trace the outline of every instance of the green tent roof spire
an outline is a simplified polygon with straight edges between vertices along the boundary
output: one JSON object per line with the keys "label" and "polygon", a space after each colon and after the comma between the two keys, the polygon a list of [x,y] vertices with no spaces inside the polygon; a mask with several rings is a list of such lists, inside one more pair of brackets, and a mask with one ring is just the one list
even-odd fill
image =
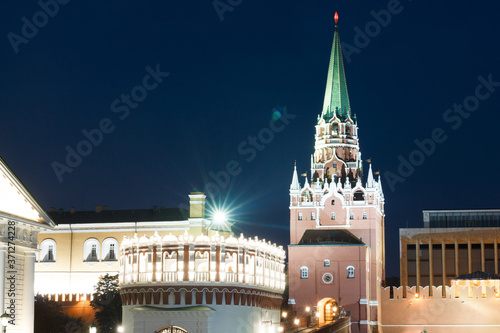
{"label": "green tent roof spire", "polygon": [[334,112],[337,112],[337,117],[344,121],[351,113],[350,105],[345,75],[345,73],[340,40],[337,25],[338,19],[338,15],[336,11],[335,16],[335,30],[329,65],[326,88],[322,113],[322,117],[328,120],[334,116]]}

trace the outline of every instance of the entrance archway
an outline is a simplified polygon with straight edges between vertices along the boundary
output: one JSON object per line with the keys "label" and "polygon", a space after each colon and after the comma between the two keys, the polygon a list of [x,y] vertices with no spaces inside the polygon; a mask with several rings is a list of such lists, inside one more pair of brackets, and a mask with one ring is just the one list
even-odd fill
{"label": "entrance archway", "polygon": [[188,331],[184,329],[177,326],[168,326],[161,328],[153,333],[189,333]]}
{"label": "entrance archway", "polygon": [[326,323],[334,321],[339,315],[339,308],[338,304],[336,300],[332,298],[324,298],[318,302],[317,310],[319,314],[320,314],[318,319],[320,323]]}

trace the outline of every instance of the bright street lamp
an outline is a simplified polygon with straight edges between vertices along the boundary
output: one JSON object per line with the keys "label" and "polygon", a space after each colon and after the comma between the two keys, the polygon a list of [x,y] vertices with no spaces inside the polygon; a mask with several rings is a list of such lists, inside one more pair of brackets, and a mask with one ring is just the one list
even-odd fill
{"label": "bright street lamp", "polygon": [[309,306],[306,306],[305,311],[309,313],[311,309]]}
{"label": "bright street lamp", "polygon": [[97,328],[94,324],[93,322],[89,327],[89,333],[95,333],[97,332]]}
{"label": "bright street lamp", "polygon": [[117,332],[119,333],[123,333],[124,331],[124,327],[120,325],[120,326],[117,327]]}
{"label": "bright street lamp", "polygon": [[5,333],[10,317],[6,312],[0,316],[0,320],[3,327],[3,332]]}

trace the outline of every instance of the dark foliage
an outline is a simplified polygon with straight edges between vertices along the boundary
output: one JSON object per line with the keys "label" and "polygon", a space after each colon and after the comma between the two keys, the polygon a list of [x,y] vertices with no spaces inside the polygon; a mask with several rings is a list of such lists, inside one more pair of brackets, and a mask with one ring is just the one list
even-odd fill
{"label": "dark foliage", "polygon": [[96,291],[93,295],[93,299],[91,302],[91,306],[97,311],[95,315],[98,325],[98,331],[101,333],[112,333],[116,332],[117,326],[121,324],[122,314],[122,305],[118,283],[118,275],[111,276],[107,274],[100,278],[100,280],[96,286]]}
{"label": "dark foliage", "polygon": [[51,300],[48,300],[39,295],[35,296],[35,308],[34,329],[34,333],[85,333],[85,325],[83,319],[80,317],[73,317],[63,313],[61,304]]}

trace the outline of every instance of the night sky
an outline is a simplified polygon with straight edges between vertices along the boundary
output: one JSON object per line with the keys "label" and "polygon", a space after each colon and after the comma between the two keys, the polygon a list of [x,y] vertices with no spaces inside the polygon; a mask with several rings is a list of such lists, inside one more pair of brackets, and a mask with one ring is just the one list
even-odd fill
{"label": "night sky", "polygon": [[[374,171],[381,171],[385,196],[388,275],[399,274],[398,227],[421,227],[422,209],[455,209],[498,208],[498,132],[500,96],[499,40],[500,4],[496,1],[386,1],[280,1],[220,0],[218,13],[212,1],[141,2],[137,1],[72,1],[47,8],[51,15],[40,14],[43,6],[33,1],[3,1],[0,6],[1,41],[0,46],[0,155],[44,208],[91,210],[96,205],[106,205],[113,209],[150,208],[156,206],[177,207],[188,204],[188,193],[193,190],[218,192],[213,201],[230,209],[232,222],[249,236],[258,235],[286,247],[289,241],[289,190],[295,159],[299,173],[310,171],[310,156],[314,148],[314,125],[322,107],[329,57],[334,29],[334,11],[339,11],[339,30],[344,49],[344,58],[352,112],[357,114],[362,158],[372,158]],[[415,140],[427,142],[437,128],[439,142],[427,156],[419,152]],[[402,159],[410,159],[420,164],[403,175],[397,170]],[[67,164],[68,149],[86,153],[80,160],[74,157]],[[470,111],[453,111],[454,104],[465,104]],[[280,130],[273,132],[269,123],[275,117]],[[86,134],[93,135],[94,145],[85,145]],[[224,179],[221,170],[239,174]],[[58,178],[53,166],[62,167]],[[210,175],[219,175],[219,186]]]}

